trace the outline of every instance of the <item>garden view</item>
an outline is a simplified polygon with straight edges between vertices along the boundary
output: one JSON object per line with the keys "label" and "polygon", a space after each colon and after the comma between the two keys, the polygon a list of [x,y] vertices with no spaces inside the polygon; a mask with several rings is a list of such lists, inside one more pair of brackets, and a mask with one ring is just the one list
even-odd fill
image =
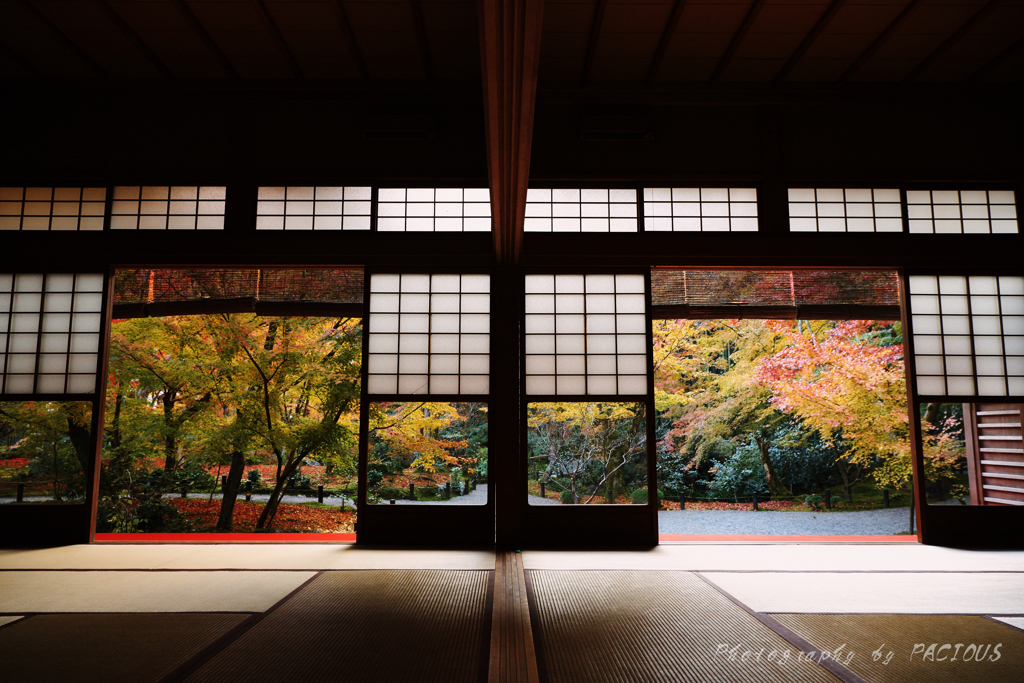
{"label": "garden view", "polygon": [[[878,321],[726,320],[659,320],[654,323],[657,491],[647,489],[647,417],[642,403],[558,402],[527,405],[528,499],[532,505],[641,504],[656,493],[662,511],[741,510],[848,511],[907,506],[911,497],[909,433],[900,323]],[[352,532],[355,528],[362,322],[353,318],[278,317],[225,313],[118,320],[113,324],[97,529],[109,532],[291,531]],[[367,491],[369,504],[483,504],[487,498],[487,406],[478,402],[369,403]],[[0,403],[0,497],[11,502],[15,485],[22,501],[82,501],[91,416],[88,402],[34,402]],[[921,406],[930,502],[958,501],[966,497],[962,413],[958,404]]]}

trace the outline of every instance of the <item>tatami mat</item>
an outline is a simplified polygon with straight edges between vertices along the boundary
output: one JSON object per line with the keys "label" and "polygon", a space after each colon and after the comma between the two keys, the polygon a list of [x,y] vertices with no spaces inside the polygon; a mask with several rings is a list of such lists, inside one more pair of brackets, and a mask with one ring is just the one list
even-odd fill
{"label": "tatami mat", "polygon": [[703,575],[756,612],[834,613],[981,614],[1024,614],[1024,573],[797,573],[746,573],[708,572]]}
{"label": "tatami mat", "polygon": [[12,623],[17,620],[23,618],[22,616],[0,616],[0,626],[3,626]]}
{"label": "tatami mat", "polygon": [[523,550],[526,569],[614,570],[751,571],[960,571],[1024,571],[1024,551],[981,551],[918,545],[881,546],[877,545],[721,544],[688,544],[684,545],[663,545],[647,550],[589,551]]}
{"label": "tatami mat", "polygon": [[8,571],[0,573],[0,613],[59,612],[264,612],[315,574],[311,572],[110,572],[99,571],[73,572],[49,571],[45,572]]}
{"label": "tatami mat", "polygon": [[405,681],[448,683],[472,682],[485,678],[490,619],[487,596],[490,571],[355,571],[324,573],[188,678],[189,683],[273,681],[277,683],[324,681],[399,683]]}
{"label": "tatami mat", "polygon": [[931,683],[1020,683],[1024,678],[1024,633],[980,616],[881,614],[877,615],[777,614],[774,618],[822,650],[834,651],[845,667],[869,683],[896,681],[927,681]]}
{"label": "tatami mat", "polygon": [[[550,683],[642,682],[777,681],[805,682],[838,680],[829,672],[813,662],[800,661],[795,648],[693,574],[685,572],[563,571],[532,571],[528,574],[534,596],[540,635],[538,652]],[[764,652],[760,662],[742,655],[746,652]],[[776,653],[769,662],[768,653]]]}
{"label": "tatami mat", "polygon": [[0,550],[0,569],[242,569],[321,570],[344,569],[435,569],[490,570],[494,568],[494,553],[490,550],[435,550],[370,548],[339,544],[233,544],[206,545],[158,544],[80,545],[34,550]]}
{"label": "tatami mat", "polygon": [[0,630],[0,679],[6,683],[38,683],[42,681],[59,681],[63,683],[144,683],[159,680],[249,616],[234,614],[61,614],[33,616]]}

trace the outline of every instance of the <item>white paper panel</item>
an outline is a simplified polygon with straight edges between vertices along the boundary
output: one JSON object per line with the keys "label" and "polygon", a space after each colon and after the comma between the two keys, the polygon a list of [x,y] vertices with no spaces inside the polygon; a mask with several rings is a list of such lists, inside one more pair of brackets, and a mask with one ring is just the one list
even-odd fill
{"label": "white paper panel", "polygon": [[40,188],[0,187],[0,230],[67,230],[71,231],[102,230],[105,210],[106,188],[88,188],[74,187]]}
{"label": "white paper panel", "polygon": [[605,233],[638,232],[637,193],[635,189],[528,189],[524,229],[528,232],[596,232]]}
{"label": "white paper panel", "polygon": [[754,232],[758,230],[756,188],[644,188],[644,230],[650,232],[697,232],[734,231]]}
{"label": "white paper panel", "polygon": [[367,391],[372,395],[393,394],[486,394],[489,390],[489,342],[490,325],[489,276],[442,274],[373,274],[370,280],[370,300]]}
{"label": "white paper panel", "polygon": [[264,230],[371,230],[371,208],[372,190],[369,186],[347,187],[260,187],[258,191],[256,229]]}
{"label": "white paper panel", "polygon": [[[377,219],[377,230],[383,232],[485,232],[491,230],[491,218],[489,188],[380,188],[378,192]],[[471,288],[462,291],[479,291]],[[442,288],[435,291],[450,291]]]}
{"label": "white paper panel", "polygon": [[902,209],[899,191],[895,189],[841,188],[790,188],[789,193],[790,228],[792,232],[903,232]]}
{"label": "white paper panel", "polygon": [[946,190],[940,191],[916,190],[907,192],[909,227],[911,233],[1019,233],[1014,190],[993,191],[977,190]]}
{"label": "white paper panel", "polygon": [[163,230],[220,230],[224,228],[224,221],[226,198],[226,186],[116,186],[114,192],[111,213],[110,229]]}
{"label": "white paper panel", "polygon": [[102,298],[103,274],[44,274],[0,274],[0,342],[0,355],[5,358],[0,372],[0,391],[5,394],[72,394],[93,393],[96,389],[103,302]]}
{"label": "white paper panel", "polygon": [[[1024,369],[1017,361],[1024,348],[1024,298],[1017,293],[1024,290],[1024,278],[1015,276],[913,276],[909,278],[910,300],[918,391],[921,395],[1014,396],[1024,380]],[[949,194],[940,197],[945,201],[952,201]]]}
{"label": "white paper panel", "polygon": [[[644,277],[639,275],[596,275],[526,275],[525,357],[526,391],[528,395],[644,395],[647,391],[646,302]],[[560,191],[562,197],[573,197],[570,191]]]}

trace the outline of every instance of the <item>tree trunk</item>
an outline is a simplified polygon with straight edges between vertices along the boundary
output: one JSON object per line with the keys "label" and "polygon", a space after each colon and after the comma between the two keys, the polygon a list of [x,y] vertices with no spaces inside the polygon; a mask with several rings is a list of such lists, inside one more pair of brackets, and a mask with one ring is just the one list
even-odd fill
{"label": "tree trunk", "polygon": [[220,531],[231,531],[233,524],[233,512],[241,482],[245,464],[244,454],[238,450],[231,454],[231,462],[226,486],[223,493],[221,509],[216,529]]}
{"label": "tree trunk", "polygon": [[91,430],[89,426],[83,426],[76,424],[70,417],[67,421],[67,432],[77,458],[81,464],[83,473],[89,472],[89,458],[91,450]]}
{"label": "tree trunk", "polygon": [[755,435],[754,438],[758,447],[760,456],[765,472],[766,479],[770,493],[775,498],[789,496],[792,494],[778,477],[769,456],[769,440],[762,435]]}
{"label": "tree trunk", "polygon": [[288,461],[275,482],[275,486],[266,505],[262,511],[256,525],[257,529],[268,529],[272,526],[280,501],[283,497],[285,484],[301,463],[305,456],[293,461]]}
{"label": "tree trunk", "polygon": [[165,457],[164,470],[174,470],[177,464],[176,453],[176,437],[174,434],[173,415],[173,411],[176,401],[176,391],[165,391],[162,398],[164,417],[164,426],[170,431],[165,436]]}
{"label": "tree trunk", "polygon": [[853,503],[852,490],[852,485],[849,474],[849,470],[850,464],[840,461],[835,462],[836,467],[840,474],[843,482],[844,492],[847,503]]}

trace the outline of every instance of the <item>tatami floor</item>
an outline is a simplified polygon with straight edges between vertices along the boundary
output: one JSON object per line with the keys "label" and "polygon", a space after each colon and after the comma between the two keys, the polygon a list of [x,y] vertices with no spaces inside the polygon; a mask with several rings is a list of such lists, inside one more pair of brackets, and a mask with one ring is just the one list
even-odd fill
{"label": "tatami floor", "polygon": [[[572,551],[526,550],[504,556],[491,550],[376,549],[336,544],[94,545],[33,550],[0,550],[0,680],[5,681],[416,681],[985,681],[1024,681],[1024,551],[963,550],[915,545],[679,544],[638,551]],[[515,582],[522,584],[520,613],[509,606],[519,599]]]}

